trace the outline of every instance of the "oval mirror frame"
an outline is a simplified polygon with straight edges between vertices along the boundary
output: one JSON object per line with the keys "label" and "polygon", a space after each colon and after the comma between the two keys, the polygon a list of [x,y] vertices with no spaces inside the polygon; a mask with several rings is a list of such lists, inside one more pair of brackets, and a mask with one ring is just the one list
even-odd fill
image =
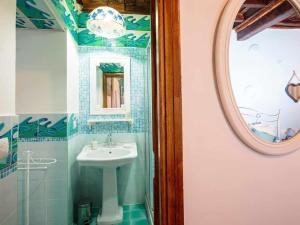
{"label": "oval mirror frame", "polygon": [[[284,155],[300,149],[300,134],[297,135],[289,140],[278,143],[270,143],[262,140],[257,137],[250,131],[241,114],[237,105],[231,84],[229,66],[229,54],[230,38],[235,18],[240,8],[245,0],[229,0],[226,5],[220,17],[216,32],[215,38],[214,61],[215,72],[218,90],[224,113],[229,123],[233,130],[240,139],[244,143],[249,147],[259,153],[267,155]],[[288,0],[299,12],[300,6],[300,0]]]}

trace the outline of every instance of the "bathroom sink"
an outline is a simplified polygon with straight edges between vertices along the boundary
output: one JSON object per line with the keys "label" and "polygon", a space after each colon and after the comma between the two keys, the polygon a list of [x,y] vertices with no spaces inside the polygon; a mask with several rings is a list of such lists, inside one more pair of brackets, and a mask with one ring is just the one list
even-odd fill
{"label": "bathroom sink", "polygon": [[137,147],[135,143],[124,143],[108,146],[105,144],[98,144],[95,150],[93,150],[91,145],[86,145],[77,157],[77,161],[78,161],[80,166],[85,166],[96,167],[100,168],[111,167],[115,168],[131,163],[137,156]]}
{"label": "bathroom sink", "polygon": [[[78,160],[80,166],[95,167],[103,170],[102,205],[102,210],[99,214],[97,218],[97,225],[109,225],[121,223],[123,219],[123,208],[119,204],[118,200],[117,179],[117,168],[128,164],[132,163],[137,156],[138,156],[136,143],[127,143],[111,144],[111,141],[110,144],[98,144],[92,147],[92,144],[84,147],[77,157],[77,162]],[[111,138],[111,134],[109,137]]]}

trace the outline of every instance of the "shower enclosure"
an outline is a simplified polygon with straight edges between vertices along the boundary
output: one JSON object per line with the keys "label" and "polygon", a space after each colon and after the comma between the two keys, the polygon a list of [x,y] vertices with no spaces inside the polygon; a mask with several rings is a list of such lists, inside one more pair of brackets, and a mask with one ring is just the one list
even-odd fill
{"label": "shower enclosure", "polygon": [[146,129],[145,133],[146,161],[146,205],[148,212],[149,219],[153,224],[154,212],[154,196],[153,192],[154,186],[153,181],[155,172],[154,170],[155,166],[154,161],[153,142],[152,125],[153,124],[152,117],[152,85],[151,62],[151,51],[149,46],[147,52],[147,63],[145,85],[145,121]]}

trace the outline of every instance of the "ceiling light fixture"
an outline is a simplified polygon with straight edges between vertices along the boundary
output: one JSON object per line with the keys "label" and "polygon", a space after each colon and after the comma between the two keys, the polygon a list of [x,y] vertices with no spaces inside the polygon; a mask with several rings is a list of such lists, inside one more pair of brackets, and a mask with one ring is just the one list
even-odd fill
{"label": "ceiling light fixture", "polygon": [[99,7],[95,9],[89,14],[89,18],[87,22],[87,27],[90,31],[91,32],[97,36],[108,38],[117,38],[124,35],[126,31],[126,28],[125,21],[122,15],[116,10],[110,7],[109,7],[103,6],[105,7]]}

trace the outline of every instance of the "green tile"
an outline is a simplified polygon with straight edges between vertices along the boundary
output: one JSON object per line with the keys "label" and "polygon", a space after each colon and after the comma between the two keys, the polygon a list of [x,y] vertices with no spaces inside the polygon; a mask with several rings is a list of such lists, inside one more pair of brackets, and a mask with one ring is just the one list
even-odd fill
{"label": "green tile", "polygon": [[129,211],[129,207],[131,206],[127,205],[124,205],[123,208],[123,212],[125,212]]}
{"label": "green tile", "polygon": [[130,210],[129,211],[135,210],[144,209],[145,209],[145,208],[144,204],[135,204],[133,205],[127,205],[123,206],[124,211]]}
{"label": "green tile", "polygon": [[131,225],[130,221],[128,220],[123,220],[122,222],[117,224],[118,225]]}
{"label": "green tile", "polygon": [[[145,208],[146,207],[142,204],[137,204],[135,205],[127,205],[123,206],[123,221],[120,223],[115,225],[149,225]],[[91,225],[97,225],[97,216],[99,212],[99,209],[97,208],[93,208],[92,211],[92,215],[93,217]]]}
{"label": "green tile", "polygon": [[123,219],[125,220],[129,220],[130,218],[130,212],[128,211],[123,211]]}
{"label": "green tile", "polygon": [[146,213],[146,211],[144,210],[132,210],[134,211],[130,211],[130,218],[133,219],[145,219],[147,218]]}
{"label": "green tile", "polygon": [[143,219],[139,220],[135,220],[131,221],[131,224],[129,225],[149,225],[148,220],[146,219]]}

